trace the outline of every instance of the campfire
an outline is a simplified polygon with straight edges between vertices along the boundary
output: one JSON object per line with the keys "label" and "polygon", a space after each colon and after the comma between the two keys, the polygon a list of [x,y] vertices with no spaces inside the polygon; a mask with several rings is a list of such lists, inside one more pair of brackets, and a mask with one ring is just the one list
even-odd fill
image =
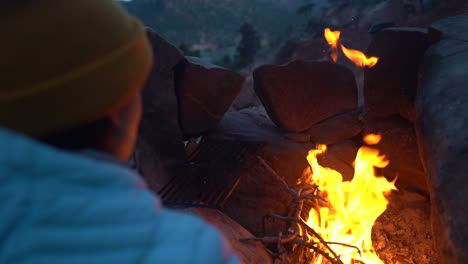
{"label": "campfire", "polygon": [[[384,177],[375,174],[375,168],[383,168],[390,164],[388,160],[375,149],[369,146],[363,146],[359,149],[355,161],[355,172],[352,181],[345,181],[340,173],[332,169],[321,166],[316,157],[326,152],[326,145],[318,145],[316,149],[310,150],[307,158],[309,166],[294,188],[289,188],[286,184],[266,162],[259,158],[265,167],[270,171],[289,193],[293,194],[296,198],[291,208],[291,214],[287,216],[274,214],[269,217],[282,220],[292,224],[288,235],[284,236],[280,233],[278,237],[267,237],[251,239],[244,239],[244,241],[257,240],[267,243],[277,243],[277,254],[281,255],[284,247],[292,243],[292,252],[287,261],[283,257],[282,261],[293,263],[334,264],[350,264],[359,263],[374,264],[385,263],[376,255],[371,238],[372,228],[376,220],[386,209],[389,202],[386,196],[393,190],[397,190],[394,184],[396,180],[389,181]],[[363,140],[369,145],[377,144],[381,139],[380,135],[369,134]]]}
{"label": "campfire", "polygon": [[[334,257],[338,256],[340,262],[347,264],[356,263],[383,263],[376,254],[372,244],[371,233],[375,221],[386,209],[389,202],[386,197],[392,190],[396,190],[394,183],[396,179],[390,182],[385,177],[375,175],[374,167],[383,168],[387,166],[389,162],[383,155],[379,155],[377,150],[367,146],[360,147],[354,163],[355,167],[354,178],[350,181],[344,181],[340,173],[332,169],[320,166],[316,157],[326,151],[326,145],[319,145],[318,149],[310,151],[307,157],[310,167],[298,183],[305,183],[317,186],[316,194],[326,199],[327,203],[318,199],[314,207],[309,211],[306,223],[322,237],[320,239],[302,230],[301,235],[307,237],[309,242],[320,243],[322,238],[329,245],[322,244],[319,249],[323,252],[334,250]],[[373,67],[378,61],[377,57],[369,57],[357,50],[347,49],[344,45],[340,44],[341,49],[345,56],[360,67]],[[332,49],[331,57],[336,63],[338,55],[337,49],[340,37],[340,31],[332,31],[326,27],[324,35]],[[369,145],[378,144],[381,139],[380,135],[370,134],[365,136],[364,142]],[[317,254],[312,250],[313,264],[328,263],[323,254]]]}
{"label": "campfire", "polygon": [[[316,193],[327,200],[327,202],[319,201],[309,212],[306,223],[313,229],[325,240],[329,247],[321,244],[320,249],[324,252],[331,248],[343,263],[348,264],[359,262],[370,264],[375,263],[383,263],[378,257],[373,249],[371,237],[372,227],[377,218],[384,212],[389,202],[385,196],[395,189],[394,182],[390,182],[382,176],[375,176],[374,167],[383,168],[389,163],[384,156],[379,155],[378,151],[366,146],[360,148],[356,157],[354,178],[350,181],[343,181],[342,175],[337,171],[320,166],[316,157],[326,151],[326,146],[322,145],[316,150],[311,150],[307,158],[311,167],[300,180],[302,182],[318,186]],[[322,253],[318,255],[313,252],[314,264],[327,263]],[[369,144],[376,144],[381,139],[376,135],[367,135],[365,141]],[[320,242],[318,238],[310,235],[305,231],[303,235],[309,238],[309,242],[316,243]]]}
{"label": "campfire", "polygon": [[[158,106],[167,106],[167,94],[173,94],[171,108],[158,111],[165,114],[154,115],[153,107],[147,107],[137,150],[134,156],[134,165],[145,177],[151,189],[158,193],[165,205],[199,215],[223,232],[243,263],[265,263],[360,264],[364,263],[407,264],[463,263],[459,235],[446,230],[463,230],[459,222],[447,222],[447,219],[464,219],[458,208],[462,208],[463,170],[453,171],[447,159],[439,169],[433,161],[453,152],[444,150],[458,145],[451,141],[458,133],[450,134],[456,127],[438,125],[444,120],[451,124],[459,124],[445,104],[460,100],[454,91],[450,101],[444,97],[452,89],[445,89],[442,97],[439,78],[460,79],[452,61],[459,58],[445,52],[446,38],[454,38],[443,22],[430,28],[386,28],[374,33],[367,48],[355,41],[355,33],[326,30],[319,46],[308,47],[321,54],[291,53],[287,61],[258,66],[242,87],[244,78],[235,72],[205,63],[201,60],[183,56],[174,46],[170,49],[175,58],[162,64],[155,73],[154,86],[147,86],[147,105],[153,106],[152,91],[160,93]],[[256,99],[243,106],[237,105],[227,110],[240,89],[251,91]],[[155,136],[154,124],[176,127]],[[166,54],[167,42],[158,39],[161,49],[156,54]],[[450,189],[434,189],[434,181],[439,186],[450,186]],[[159,85],[161,77],[167,81],[167,86]],[[155,118],[167,117],[172,113],[166,122]]]}

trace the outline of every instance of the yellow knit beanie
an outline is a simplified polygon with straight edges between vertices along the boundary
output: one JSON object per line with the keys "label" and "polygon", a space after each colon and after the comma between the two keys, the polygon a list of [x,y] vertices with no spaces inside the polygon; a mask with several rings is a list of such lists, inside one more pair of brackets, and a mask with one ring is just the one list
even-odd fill
{"label": "yellow knit beanie", "polygon": [[13,0],[5,2],[0,10],[0,31],[2,35],[0,42],[0,127],[5,127],[32,136],[42,136],[80,126],[106,116],[128,102],[141,88],[152,65],[152,53],[142,25],[139,21],[129,15],[114,0]]}

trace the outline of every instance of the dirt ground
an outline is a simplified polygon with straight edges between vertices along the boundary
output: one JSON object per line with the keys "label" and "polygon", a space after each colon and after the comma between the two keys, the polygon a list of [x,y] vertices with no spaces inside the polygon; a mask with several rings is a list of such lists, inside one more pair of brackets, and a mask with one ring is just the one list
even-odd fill
{"label": "dirt ground", "polygon": [[377,220],[373,228],[373,236],[374,246],[379,256],[385,264],[438,264],[433,246],[433,237],[430,224],[430,205],[427,197],[411,192],[402,190],[391,194],[391,201],[388,208]]}

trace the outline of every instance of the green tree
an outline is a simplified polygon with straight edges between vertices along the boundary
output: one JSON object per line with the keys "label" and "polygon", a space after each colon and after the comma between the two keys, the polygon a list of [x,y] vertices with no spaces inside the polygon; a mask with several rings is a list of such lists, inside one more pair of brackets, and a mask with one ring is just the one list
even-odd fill
{"label": "green tree", "polygon": [[241,39],[239,44],[236,50],[237,52],[235,59],[235,64],[236,68],[240,69],[245,67],[253,63],[255,57],[260,49],[261,45],[260,41],[260,37],[258,33],[252,25],[248,23],[244,23],[240,28],[239,31],[241,35]]}
{"label": "green tree", "polygon": [[[307,18],[306,25],[305,23],[304,31],[313,38],[315,38],[321,35],[325,26],[326,22],[325,13],[322,7],[316,6],[313,2],[309,0],[305,0],[303,5],[300,6],[296,11],[296,13],[303,16]],[[335,3],[335,0],[331,0],[330,3]]]}

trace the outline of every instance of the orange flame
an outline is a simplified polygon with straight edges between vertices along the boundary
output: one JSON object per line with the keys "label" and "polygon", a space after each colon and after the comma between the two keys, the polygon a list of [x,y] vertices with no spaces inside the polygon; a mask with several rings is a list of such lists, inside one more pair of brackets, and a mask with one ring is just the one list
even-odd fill
{"label": "orange flame", "polygon": [[[390,162],[383,156],[379,155],[378,150],[364,146],[359,149],[355,162],[355,172],[353,180],[343,182],[343,176],[338,172],[329,168],[322,167],[318,164],[317,156],[326,151],[326,146],[320,145],[318,149],[309,151],[307,158],[312,170],[301,179],[312,184],[317,184],[320,188],[319,194],[330,202],[327,205],[317,209],[310,209],[307,224],[321,235],[327,242],[337,242],[355,246],[361,250],[362,254],[360,256],[355,248],[334,244],[328,244],[340,257],[344,264],[350,264],[357,260],[369,264],[383,264],[373,249],[371,237],[372,227],[375,221],[386,209],[389,202],[385,196],[395,189],[394,182],[389,182],[383,177],[375,176],[374,167],[384,168]],[[320,256],[311,263],[317,264],[328,263]],[[311,242],[318,242],[313,238],[309,238]]]}
{"label": "orange flame", "polygon": [[324,32],[324,35],[327,41],[333,48],[337,48],[337,47],[341,32],[339,31],[331,31],[330,28],[326,28]]}
{"label": "orange flame", "polygon": [[369,145],[374,145],[378,144],[381,140],[381,135],[375,134],[366,134],[368,135],[364,136],[364,142]]}
{"label": "orange flame", "polygon": [[372,67],[376,65],[379,59],[380,58],[374,57],[368,57],[363,53],[360,51],[356,50],[348,49],[343,45],[341,43],[341,48],[346,57],[352,61],[357,66],[362,67],[366,66],[368,67]]}
{"label": "orange flame", "polygon": [[[356,66],[363,67],[372,67],[376,65],[379,59],[380,58],[374,57],[368,57],[362,52],[357,50],[347,49],[344,45],[340,44],[341,49],[345,56],[352,61]],[[331,52],[330,56],[334,62],[337,62],[338,56],[338,45],[340,38],[341,31],[333,31],[329,28],[325,28],[324,32],[324,36],[328,43],[331,47]]]}
{"label": "orange flame", "polygon": [[338,52],[337,47],[341,32],[339,31],[331,31],[330,28],[326,28],[324,32],[324,36],[328,43],[331,47],[332,48],[331,53],[330,55],[334,62],[337,62],[338,56]]}

